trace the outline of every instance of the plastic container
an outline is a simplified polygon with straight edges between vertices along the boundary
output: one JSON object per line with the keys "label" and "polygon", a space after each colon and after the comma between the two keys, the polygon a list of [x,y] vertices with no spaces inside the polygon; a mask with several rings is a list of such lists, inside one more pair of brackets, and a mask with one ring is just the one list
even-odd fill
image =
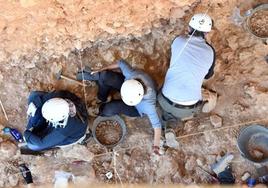
{"label": "plastic container", "polygon": [[[92,132],[94,140],[99,144],[108,148],[112,148],[114,147],[123,141],[125,137],[127,131],[126,130],[126,126],[124,121],[120,116],[116,115],[115,116],[107,117],[98,116],[94,121],[93,124]],[[121,137],[117,143],[110,145],[105,145],[101,143],[98,139],[96,135],[96,129],[100,122],[105,121],[110,121],[108,120],[113,121],[117,121],[121,128],[122,133]]]}
{"label": "plastic container", "polygon": [[16,141],[21,143],[22,141],[23,143],[23,137],[21,133],[17,130],[9,127],[5,127],[3,130],[4,135],[5,134],[9,134],[12,135],[12,136]]}
{"label": "plastic container", "polygon": [[247,184],[249,188],[251,188],[255,186],[256,184],[256,179],[252,178],[250,178],[247,180]]}
{"label": "plastic container", "polygon": [[268,158],[267,158],[260,160],[257,159],[252,157],[249,151],[248,146],[249,141],[252,136],[259,134],[263,136],[259,139],[259,145],[263,147],[267,147],[268,150],[268,130],[266,127],[259,125],[251,125],[241,130],[240,134],[238,137],[237,141],[237,145],[242,157],[243,157],[252,162],[260,164],[264,164],[268,162]]}

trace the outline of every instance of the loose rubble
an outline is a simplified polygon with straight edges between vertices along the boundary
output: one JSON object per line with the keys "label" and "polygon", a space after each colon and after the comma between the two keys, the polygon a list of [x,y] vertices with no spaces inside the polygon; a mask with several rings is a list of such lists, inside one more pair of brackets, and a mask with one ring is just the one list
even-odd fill
{"label": "loose rubble", "polygon": [[215,127],[213,128],[217,128],[222,127],[222,118],[220,116],[216,115],[212,115],[211,117],[210,115],[210,121],[213,126]]}
{"label": "loose rubble", "polygon": [[[19,162],[27,162],[37,184],[52,183],[55,171],[60,170],[73,173],[75,177],[75,182],[95,182],[112,183],[119,182],[119,177],[114,175],[110,180],[104,175],[108,172],[112,172],[116,169],[123,183],[204,183],[205,179],[204,174],[196,167],[200,165],[208,170],[211,163],[222,153],[233,152],[237,163],[233,163],[233,170],[236,177],[241,177],[246,170],[256,174],[255,167],[240,156],[236,146],[236,139],[240,129],[245,126],[251,121],[258,120],[267,126],[268,87],[267,58],[268,46],[231,22],[230,17],[236,5],[243,10],[250,9],[257,0],[244,9],[244,1],[240,0],[232,1],[198,1],[194,0],[180,1],[169,0],[152,2],[148,0],[138,1],[122,0],[117,3],[96,1],[86,1],[76,2],[72,5],[66,1],[59,0],[51,2],[25,1],[11,1],[0,3],[2,12],[0,18],[0,63],[0,87],[1,93],[0,97],[6,109],[11,125],[23,132],[27,121],[26,116],[27,98],[31,90],[41,90],[50,91],[56,89],[67,89],[72,91],[82,98],[86,98],[87,106],[91,108],[96,99],[97,86],[85,87],[86,97],[83,93],[83,88],[73,83],[55,79],[54,74],[56,70],[62,69],[66,75],[74,77],[77,69],[83,64],[95,68],[101,68],[120,58],[124,58],[134,66],[145,70],[155,79],[160,89],[169,63],[170,51],[170,45],[175,36],[184,33],[189,18],[193,13],[206,11],[210,3],[208,14],[214,18],[215,28],[208,36],[208,42],[212,43],[216,51],[216,64],[214,77],[204,83],[208,95],[203,94],[205,102],[202,113],[190,120],[185,121],[183,126],[175,127],[176,136],[183,136],[208,130],[218,127],[230,126],[241,123],[239,127],[179,139],[180,145],[177,149],[168,148],[163,156],[158,157],[157,160],[151,160],[152,131],[147,118],[124,118],[127,125],[127,133],[126,140],[114,148],[117,153],[115,166],[113,153],[108,153],[107,149],[96,144],[93,139],[85,146],[79,145],[38,156],[20,156],[17,146],[8,138],[1,135],[0,187],[10,187],[22,183],[17,168]],[[3,113],[0,117],[1,125],[6,126]],[[210,123],[210,114],[218,114],[214,117]],[[89,124],[90,128],[94,119],[92,116]]]}

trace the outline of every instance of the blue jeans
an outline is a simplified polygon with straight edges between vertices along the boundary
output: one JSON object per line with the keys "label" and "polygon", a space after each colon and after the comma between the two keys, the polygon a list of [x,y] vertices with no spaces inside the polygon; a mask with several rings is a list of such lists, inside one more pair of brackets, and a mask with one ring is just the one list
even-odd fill
{"label": "blue jeans", "polygon": [[35,151],[39,151],[42,149],[40,148],[39,147],[39,146],[29,143],[27,143],[27,146],[30,150]]}

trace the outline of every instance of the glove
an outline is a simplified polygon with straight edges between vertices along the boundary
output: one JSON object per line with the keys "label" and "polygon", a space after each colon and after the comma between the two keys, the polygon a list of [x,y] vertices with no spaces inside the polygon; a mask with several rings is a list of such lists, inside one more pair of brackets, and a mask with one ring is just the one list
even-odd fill
{"label": "glove", "polygon": [[160,152],[160,147],[158,146],[152,146],[153,153],[160,156],[161,155]]}
{"label": "glove", "polygon": [[33,105],[35,104],[31,102],[28,107],[27,114],[29,116],[35,117],[34,116],[37,109],[35,105]]}
{"label": "glove", "polygon": [[19,168],[21,173],[27,184],[33,183],[32,176],[30,171],[28,167],[27,168],[25,164],[21,164],[20,166],[19,164]]}

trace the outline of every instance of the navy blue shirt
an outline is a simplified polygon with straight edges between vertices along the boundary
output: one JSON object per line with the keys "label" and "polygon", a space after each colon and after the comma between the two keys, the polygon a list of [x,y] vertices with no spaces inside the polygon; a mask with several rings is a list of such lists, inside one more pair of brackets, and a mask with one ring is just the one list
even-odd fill
{"label": "navy blue shirt", "polygon": [[[27,126],[27,130],[24,133],[24,137],[28,145],[33,145],[38,150],[42,150],[50,148],[57,146],[67,145],[75,142],[81,138],[86,133],[87,125],[87,115],[83,121],[77,116],[71,117],[69,116],[67,124],[64,128],[59,127],[55,128],[49,125],[42,116],[41,111],[42,105],[48,100],[55,97],[66,98],[71,99],[65,96],[65,92],[59,91],[61,92],[54,92],[50,93],[42,92],[32,92],[29,98],[28,104],[29,103],[33,102],[37,108],[37,110],[34,116],[30,118]],[[69,95],[74,95],[69,92],[66,93]],[[33,127],[32,131],[28,130]],[[75,102],[76,101],[72,101],[77,106]]]}

